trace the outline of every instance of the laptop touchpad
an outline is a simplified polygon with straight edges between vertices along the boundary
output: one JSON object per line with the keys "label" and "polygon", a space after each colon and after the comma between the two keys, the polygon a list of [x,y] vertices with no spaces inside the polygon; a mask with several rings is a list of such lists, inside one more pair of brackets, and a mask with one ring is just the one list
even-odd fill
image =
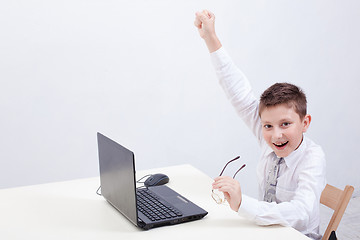
{"label": "laptop touchpad", "polygon": [[149,188],[150,190],[166,200],[167,201],[173,204],[184,204],[188,203],[188,200],[177,193],[171,189],[163,185],[162,186],[158,186]]}

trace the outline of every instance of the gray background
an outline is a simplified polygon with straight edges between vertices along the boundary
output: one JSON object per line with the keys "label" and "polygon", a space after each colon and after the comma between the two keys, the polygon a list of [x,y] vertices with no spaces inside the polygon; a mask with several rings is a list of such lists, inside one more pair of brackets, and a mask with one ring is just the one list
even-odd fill
{"label": "gray background", "polygon": [[189,163],[215,178],[227,160],[241,154],[241,161],[232,165],[226,172],[231,175],[244,161],[248,165],[238,176],[245,194],[257,196],[255,169],[259,154],[259,148],[255,139],[236,114],[219,85],[212,68],[206,47],[193,24],[195,11],[210,9],[216,14],[216,27],[218,35],[235,62],[246,73],[258,97],[272,83],[288,81],[301,86],[308,96],[308,110],[313,119],[307,135],[323,147],[327,157],[327,178],[329,183],[342,188],[346,183],[356,186],[355,195],[359,195],[359,137],[360,131],[358,102],[360,49],[360,2],[355,0],[238,1],[146,0],[55,0],[0,1],[0,129],[0,188],[4,188],[87,177],[98,176],[96,132],[99,131],[135,151],[138,169],[143,169]]}

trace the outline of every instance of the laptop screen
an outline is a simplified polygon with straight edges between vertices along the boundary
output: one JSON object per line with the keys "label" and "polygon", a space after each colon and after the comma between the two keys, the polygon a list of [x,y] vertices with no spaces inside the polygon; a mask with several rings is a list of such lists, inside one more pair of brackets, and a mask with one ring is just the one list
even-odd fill
{"label": "laptop screen", "polygon": [[97,132],[100,173],[101,192],[105,199],[109,202],[116,208],[126,217],[137,226],[136,192],[134,156],[133,152],[123,147],[110,139]]}

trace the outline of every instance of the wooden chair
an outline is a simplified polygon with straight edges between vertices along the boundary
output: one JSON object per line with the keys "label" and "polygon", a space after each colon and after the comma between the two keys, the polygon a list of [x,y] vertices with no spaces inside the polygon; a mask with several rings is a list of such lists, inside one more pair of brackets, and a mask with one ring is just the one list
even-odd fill
{"label": "wooden chair", "polygon": [[327,228],[323,236],[322,240],[328,240],[330,235],[332,231],[336,231],[337,228],[340,222],[354,190],[354,187],[348,185],[342,190],[328,184],[327,184],[321,195],[320,202],[322,204],[334,210],[334,212],[331,218]]}

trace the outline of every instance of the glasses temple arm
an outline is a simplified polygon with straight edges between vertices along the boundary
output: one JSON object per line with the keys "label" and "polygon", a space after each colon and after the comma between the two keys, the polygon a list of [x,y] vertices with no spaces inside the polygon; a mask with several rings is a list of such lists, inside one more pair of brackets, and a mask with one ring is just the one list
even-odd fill
{"label": "glasses temple arm", "polygon": [[235,177],[239,171],[243,169],[246,165],[247,164],[243,164],[242,167],[241,167],[237,170],[233,176],[234,179]]}
{"label": "glasses temple arm", "polygon": [[238,156],[228,162],[227,163],[224,167],[219,175],[220,176],[222,176],[223,173],[228,164],[240,158],[240,156]]}

